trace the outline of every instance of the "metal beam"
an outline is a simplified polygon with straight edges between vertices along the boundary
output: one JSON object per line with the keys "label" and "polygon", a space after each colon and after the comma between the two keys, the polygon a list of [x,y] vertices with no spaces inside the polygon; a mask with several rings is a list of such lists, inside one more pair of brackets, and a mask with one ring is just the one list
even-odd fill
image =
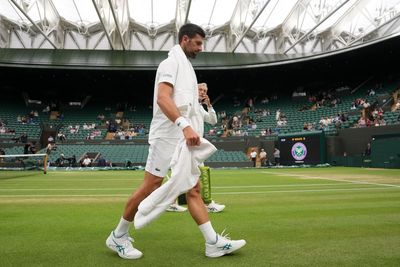
{"label": "metal beam", "polygon": [[98,48],[97,47],[100,43],[106,34],[104,33],[106,32],[103,32],[95,44],[93,48],[94,49]]}
{"label": "metal beam", "polygon": [[255,23],[264,10],[270,2],[272,0],[267,0],[266,2],[255,18],[254,18],[252,22],[246,30],[242,35],[241,37],[234,47],[231,52],[233,53],[237,48],[243,39],[251,28]]}
{"label": "metal beam", "polygon": [[374,29],[358,37],[354,40],[349,43],[349,47],[350,46],[361,39],[362,39],[368,35],[369,35],[377,31],[386,25],[387,25],[392,22],[400,18],[400,11],[397,15],[380,25]]}
{"label": "metal beam", "polygon": [[120,37],[122,46],[124,51],[125,49],[126,51],[126,49],[123,37],[121,31],[120,27],[119,22],[115,13],[114,7],[112,1],[113,0],[108,0],[109,5],[111,10],[112,15],[116,25],[117,31]]}
{"label": "metal beam", "polygon": [[211,50],[209,51],[212,52],[216,49],[217,46],[221,41],[224,36],[225,35],[221,34],[220,35],[217,40],[214,44]]}
{"label": "metal beam", "polygon": [[185,16],[184,25],[187,23],[190,10],[191,6],[191,4],[192,0],[189,0],[188,3],[188,5]]}
{"label": "metal beam", "polygon": [[101,15],[100,12],[100,11],[96,3],[96,0],[92,0],[92,2],[95,8],[96,12],[103,27],[103,28],[112,50],[115,50],[114,46],[112,42],[111,38],[105,25]]}
{"label": "metal beam", "polygon": [[69,30],[68,34],[71,38],[79,50],[81,50],[81,49],[77,41],[71,32]]}
{"label": "metal beam", "polygon": [[271,36],[270,36],[269,40],[268,40],[261,51],[261,53],[265,53],[265,51],[273,39],[275,37]]}
{"label": "metal beam", "polygon": [[147,50],[144,44],[137,32],[136,32],[132,35],[135,37],[136,37],[139,42],[142,46],[145,51],[147,51]]}
{"label": "metal beam", "polygon": [[18,32],[19,31],[13,30],[15,31],[10,32],[10,34],[13,33],[15,34],[25,50],[26,48],[26,47],[21,37]]}
{"label": "metal beam", "polygon": [[167,41],[171,38],[171,34],[168,34],[168,32],[160,47],[158,50],[159,51],[163,48]]}
{"label": "metal beam", "polygon": [[32,24],[44,37],[53,47],[54,49],[58,49],[58,48],[53,42],[43,31],[33,20],[25,11],[25,10],[18,5],[15,0],[10,0],[14,5]]}
{"label": "metal beam", "polygon": [[323,19],[308,31],[301,37],[296,41],[287,49],[285,50],[283,54],[285,54],[289,51],[300,42],[304,39],[317,28],[324,22],[334,14],[342,7],[348,2],[350,1],[348,0],[346,0],[337,7],[331,12]]}

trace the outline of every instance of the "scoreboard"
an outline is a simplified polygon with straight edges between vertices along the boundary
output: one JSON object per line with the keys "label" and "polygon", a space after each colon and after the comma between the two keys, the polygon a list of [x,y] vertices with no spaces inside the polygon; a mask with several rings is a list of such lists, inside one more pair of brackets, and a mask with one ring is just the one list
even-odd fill
{"label": "scoreboard", "polygon": [[323,133],[318,132],[316,133],[307,133],[300,135],[291,135],[279,136],[280,161],[282,165],[310,164],[316,164],[325,163],[326,150],[325,145],[325,137]]}

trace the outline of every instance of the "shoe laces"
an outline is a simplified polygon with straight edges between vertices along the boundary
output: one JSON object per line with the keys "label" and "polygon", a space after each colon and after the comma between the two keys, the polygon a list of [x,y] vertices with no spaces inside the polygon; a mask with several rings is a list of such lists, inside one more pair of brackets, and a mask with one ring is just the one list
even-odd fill
{"label": "shoe laces", "polygon": [[225,228],[220,235],[221,237],[226,239],[231,240],[230,236],[229,238],[229,233],[226,233],[225,235],[226,228]]}
{"label": "shoe laces", "polygon": [[128,236],[127,237],[124,241],[123,244],[124,242],[124,246],[128,246],[133,244],[132,243],[134,242],[134,239],[132,237]]}

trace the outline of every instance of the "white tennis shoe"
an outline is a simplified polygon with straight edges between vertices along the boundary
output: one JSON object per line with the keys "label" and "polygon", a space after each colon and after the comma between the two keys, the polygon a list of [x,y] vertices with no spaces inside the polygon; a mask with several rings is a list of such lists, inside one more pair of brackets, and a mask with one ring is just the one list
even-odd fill
{"label": "white tennis shoe", "polygon": [[133,247],[132,243],[134,240],[130,237],[128,233],[119,238],[115,237],[114,232],[113,230],[107,239],[106,242],[107,247],[111,249],[113,251],[117,252],[120,257],[124,259],[138,259],[142,257],[143,253]]}
{"label": "white tennis shoe", "polygon": [[171,204],[166,210],[166,211],[173,212],[184,212],[188,209],[187,208],[177,205],[179,204],[173,203],[175,204]]}
{"label": "white tennis shoe", "polygon": [[246,240],[231,240],[227,235],[223,236],[224,231],[220,234],[222,235],[217,234],[217,241],[215,244],[211,245],[207,243],[205,244],[206,248],[205,255],[212,258],[220,257],[224,255],[229,254],[241,248],[246,244]]}
{"label": "white tennis shoe", "polygon": [[214,201],[210,201],[212,202],[207,205],[206,204],[207,211],[213,213],[218,213],[224,210],[225,206],[225,205],[215,203]]}

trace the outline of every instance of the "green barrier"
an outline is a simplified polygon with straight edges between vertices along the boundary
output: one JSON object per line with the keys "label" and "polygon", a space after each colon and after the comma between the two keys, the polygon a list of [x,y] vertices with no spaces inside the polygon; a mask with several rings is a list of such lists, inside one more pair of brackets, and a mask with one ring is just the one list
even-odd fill
{"label": "green barrier", "polygon": [[211,195],[211,188],[210,173],[210,169],[211,168],[203,166],[205,167],[199,167],[200,171],[201,171],[200,178],[201,188],[201,192],[202,198],[205,204],[207,204],[211,203],[212,200]]}

